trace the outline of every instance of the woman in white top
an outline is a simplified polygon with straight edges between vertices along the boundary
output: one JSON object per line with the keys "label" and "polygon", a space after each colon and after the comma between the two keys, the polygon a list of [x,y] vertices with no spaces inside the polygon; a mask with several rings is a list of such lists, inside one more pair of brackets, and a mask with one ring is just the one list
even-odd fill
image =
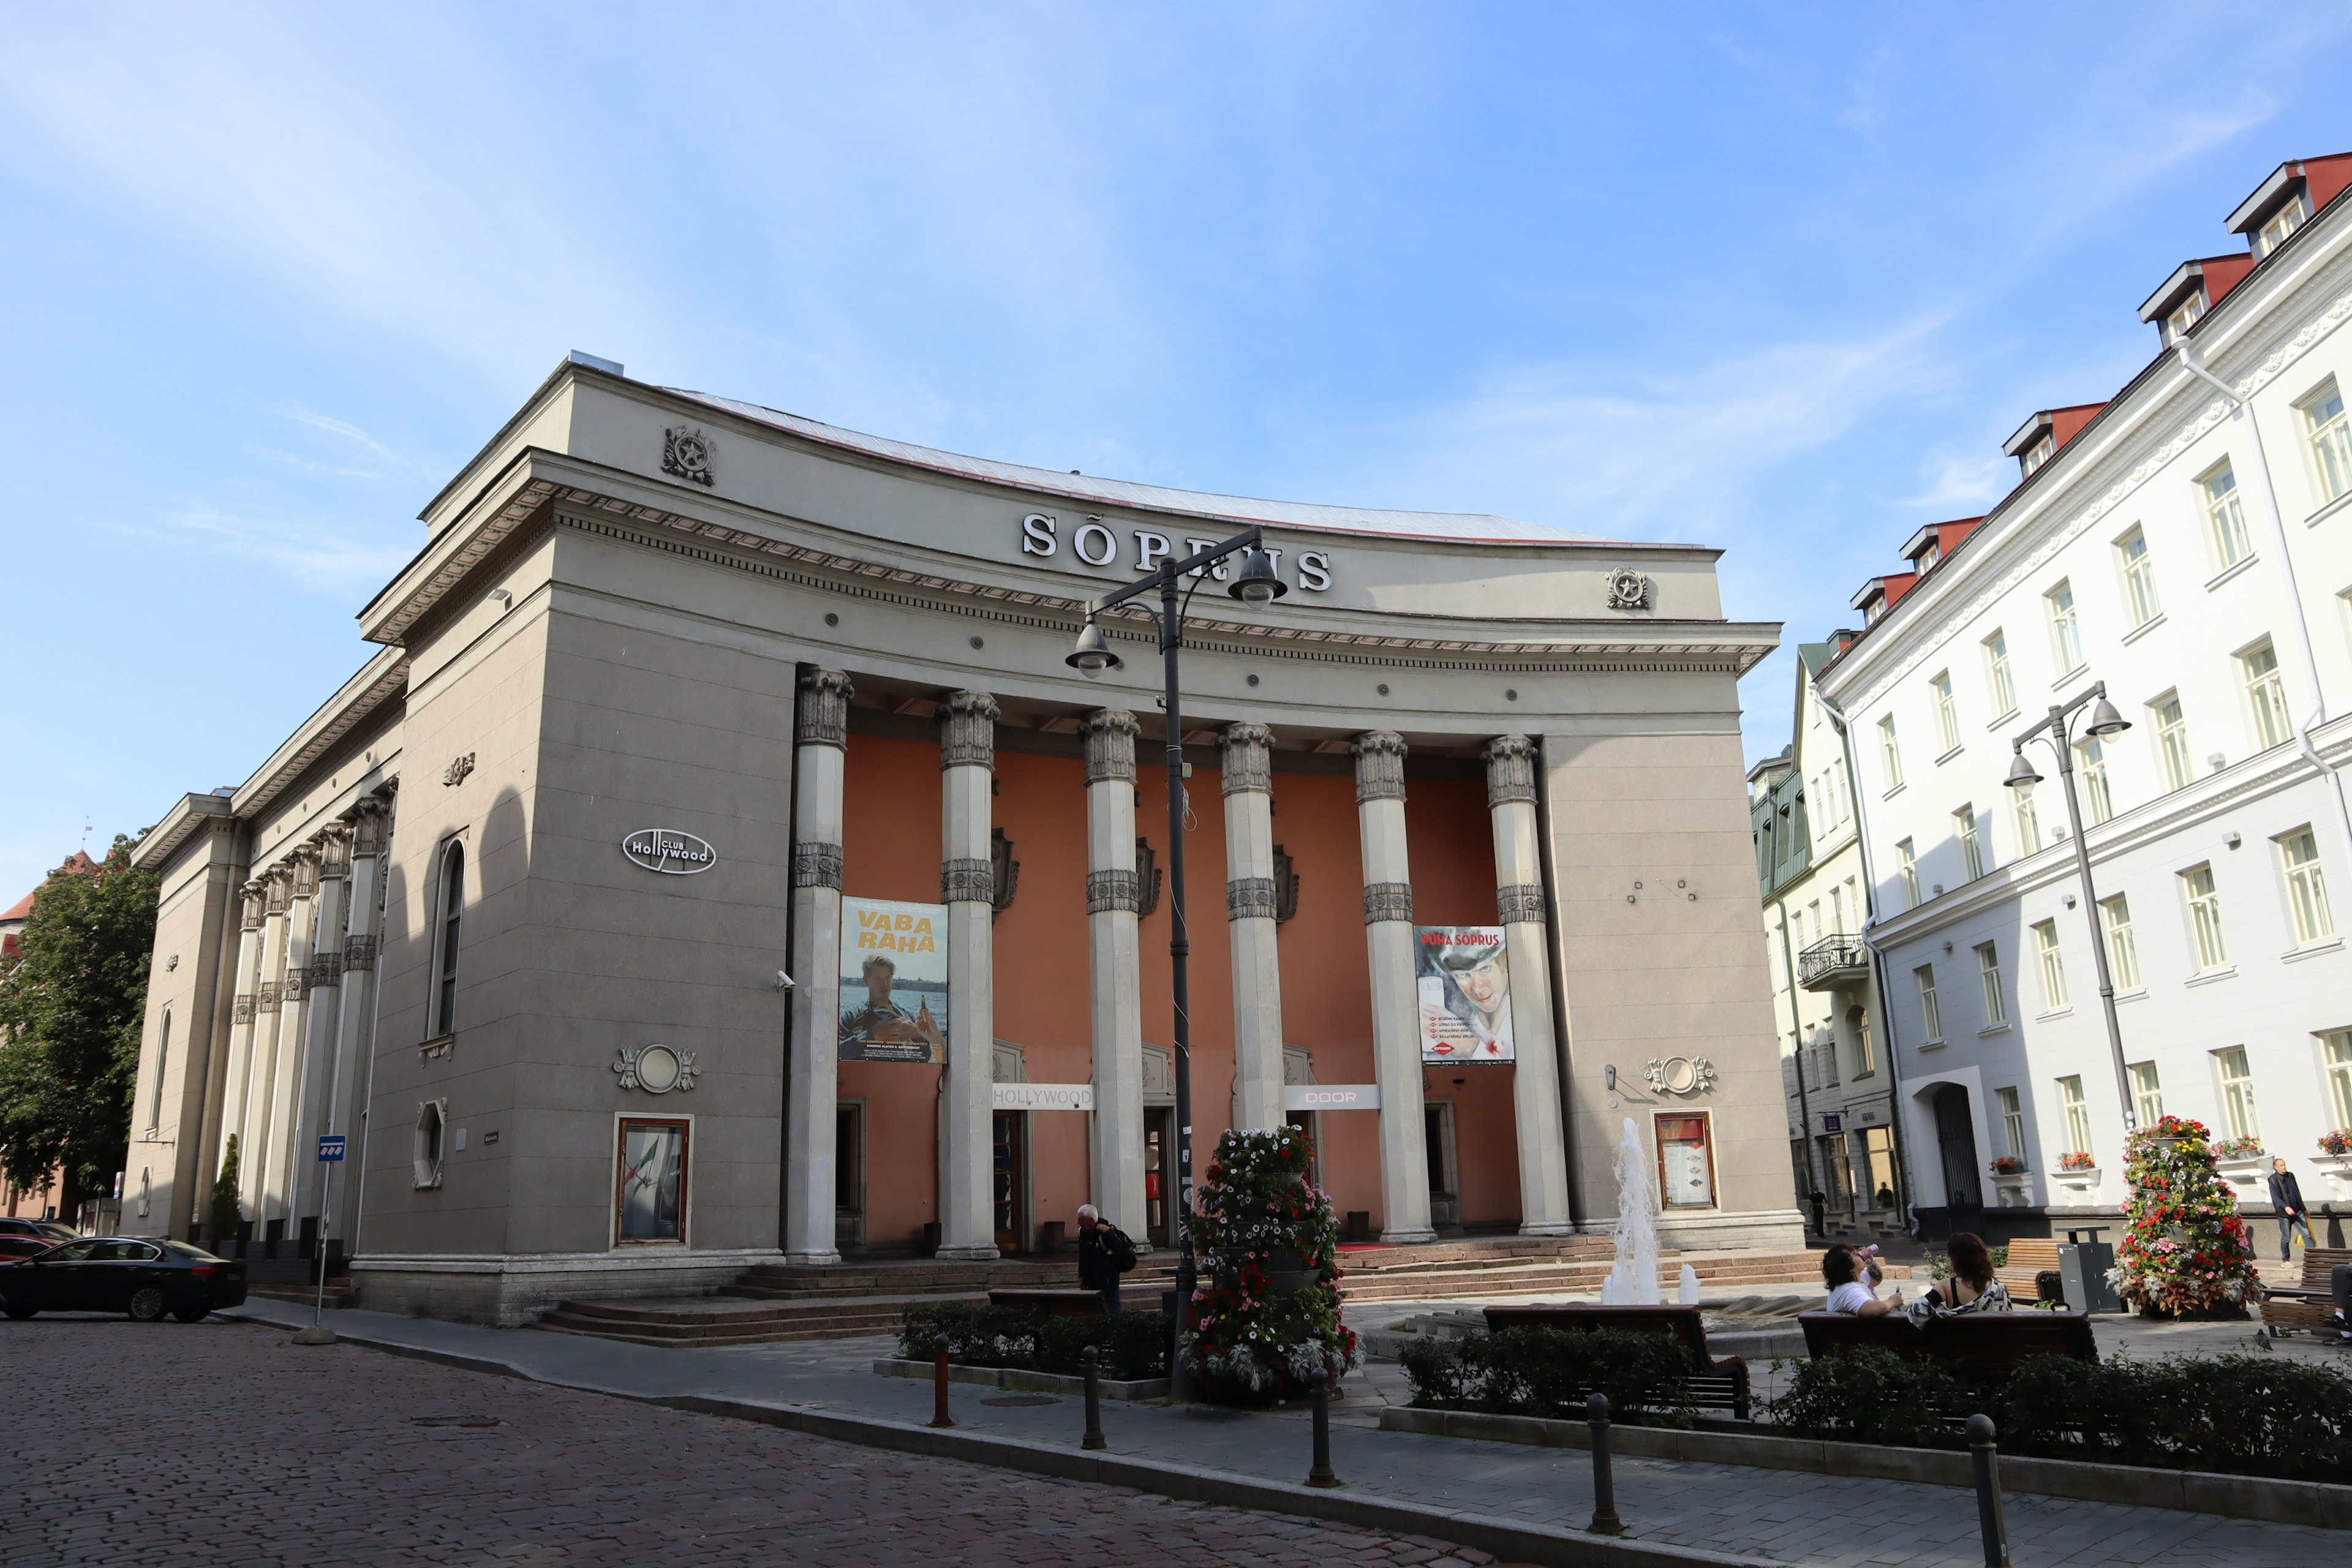
{"label": "woman in white top", "polygon": [[1889,1300],[1878,1298],[1868,1284],[1862,1282],[1863,1261],[1850,1246],[1836,1243],[1824,1253],[1822,1268],[1830,1291],[1825,1310],[1869,1318],[1901,1310],[1903,1304],[1899,1287]]}

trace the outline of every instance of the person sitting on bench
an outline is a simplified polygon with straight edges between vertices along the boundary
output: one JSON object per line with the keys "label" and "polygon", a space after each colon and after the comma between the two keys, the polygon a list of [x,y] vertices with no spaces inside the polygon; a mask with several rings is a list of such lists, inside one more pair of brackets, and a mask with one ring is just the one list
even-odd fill
{"label": "person sitting on bench", "polygon": [[1986,1242],[1973,1233],[1953,1233],[1947,1247],[1952,1274],[1908,1309],[1914,1324],[1923,1324],[1931,1318],[1989,1312],[2009,1312],[2014,1307],[2005,1286],[1996,1276]]}
{"label": "person sitting on bench", "polygon": [[1863,1261],[1852,1247],[1836,1243],[1824,1253],[1822,1268],[1830,1290],[1826,1311],[1874,1318],[1900,1309],[1903,1305],[1899,1287],[1889,1300],[1877,1298],[1869,1285],[1862,1282]]}
{"label": "person sitting on bench", "polygon": [[2335,1265],[2331,1270],[2331,1290],[2335,1309],[2331,1324],[2336,1331],[2339,1344],[2352,1345],[2352,1265]]}

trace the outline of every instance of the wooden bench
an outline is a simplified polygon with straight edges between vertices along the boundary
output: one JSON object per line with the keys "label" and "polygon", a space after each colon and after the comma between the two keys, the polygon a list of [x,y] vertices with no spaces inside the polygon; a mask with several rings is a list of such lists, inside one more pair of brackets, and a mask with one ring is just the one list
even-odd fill
{"label": "wooden bench", "polygon": [[1810,1355],[1816,1359],[1855,1346],[1873,1345],[1920,1359],[1943,1361],[1964,1372],[1983,1377],[2004,1378],[2021,1363],[2036,1355],[2060,1355],[2095,1363],[2099,1358],[2088,1313],[2029,1310],[2011,1312],[1989,1312],[1935,1319],[1916,1327],[1900,1311],[1874,1317],[1815,1312],[1799,1316]]}
{"label": "wooden bench", "polygon": [[1076,1289],[991,1289],[988,1293],[991,1306],[1017,1308],[1047,1317],[1091,1318],[1103,1316],[1103,1300],[1097,1291]]}
{"label": "wooden bench", "polygon": [[2301,1330],[2322,1331],[2330,1327],[2333,1310],[2332,1271],[2336,1265],[2352,1265],[2352,1249],[2309,1248],[2305,1251],[2298,1284],[2273,1286],[2265,1282],[2260,1286],[2262,1314],[2266,1327],[2273,1333]]}
{"label": "wooden bench", "polygon": [[1995,1272],[2015,1302],[2028,1306],[2039,1300],[2039,1277],[2042,1272],[2060,1272],[2060,1242],[2053,1238],[2017,1238],[2008,1243],[2008,1263]]}
{"label": "wooden bench", "polygon": [[1700,1310],[1693,1306],[1651,1306],[1575,1303],[1553,1306],[1487,1307],[1484,1312],[1489,1330],[1534,1326],[1570,1332],[1613,1329],[1667,1334],[1677,1338],[1690,1353],[1694,1368],[1691,1388],[1694,1401],[1700,1407],[1728,1410],[1736,1420],[1749,1420],[1752,1407],[1750,1373],[1743,1356],[1714,1357],[1709,1352]]}

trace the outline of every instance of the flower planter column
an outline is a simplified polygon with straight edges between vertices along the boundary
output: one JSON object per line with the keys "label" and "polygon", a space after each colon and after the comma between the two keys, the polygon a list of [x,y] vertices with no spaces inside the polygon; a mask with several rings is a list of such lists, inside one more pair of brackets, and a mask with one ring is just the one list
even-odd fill
{"label": "flower planter column", "polygon": [[1520,1235],[1567,1236],[1576,1231],[1570,1205],[1555,1030],[1545,933],[1546,914],[1536,811],[1536,744],[1526,736],[1507,736],[1490,742],[1486,753],[1500,923],[1504,926],[1516,1056],[1513,1088],[1522,1211]]}
{"label": "flower planter column", "polygon": [[1383,1241],[1391,1244],[1432,1242],[1422,1062],[1419,1036],[1412,897],[1404,814],[1404,739],[1392,731],[1360,734],[1354,743],[1364,881],[1363,902],[1368,941],[1376,1079],[1381,1091],[1380,1129],[1382,1170]]}

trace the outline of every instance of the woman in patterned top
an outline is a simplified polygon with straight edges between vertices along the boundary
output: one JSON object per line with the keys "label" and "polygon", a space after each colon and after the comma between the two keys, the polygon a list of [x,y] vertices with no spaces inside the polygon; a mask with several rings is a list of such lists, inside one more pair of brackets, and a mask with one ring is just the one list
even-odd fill
{"label": "woman in patterned top", "polygon": [[1950,1277],[1937,1284],[1908,1309],[1914,1322],[1923,1322],[1931,1318],[1986,1312],[2009,1312],[2013,1305],[2002,1282],[1995,1276],[1988,1247],[1982,1238],[1971,1233],[1955,1233],[1950,1238],[1948,1250],[1952,1270]]}

